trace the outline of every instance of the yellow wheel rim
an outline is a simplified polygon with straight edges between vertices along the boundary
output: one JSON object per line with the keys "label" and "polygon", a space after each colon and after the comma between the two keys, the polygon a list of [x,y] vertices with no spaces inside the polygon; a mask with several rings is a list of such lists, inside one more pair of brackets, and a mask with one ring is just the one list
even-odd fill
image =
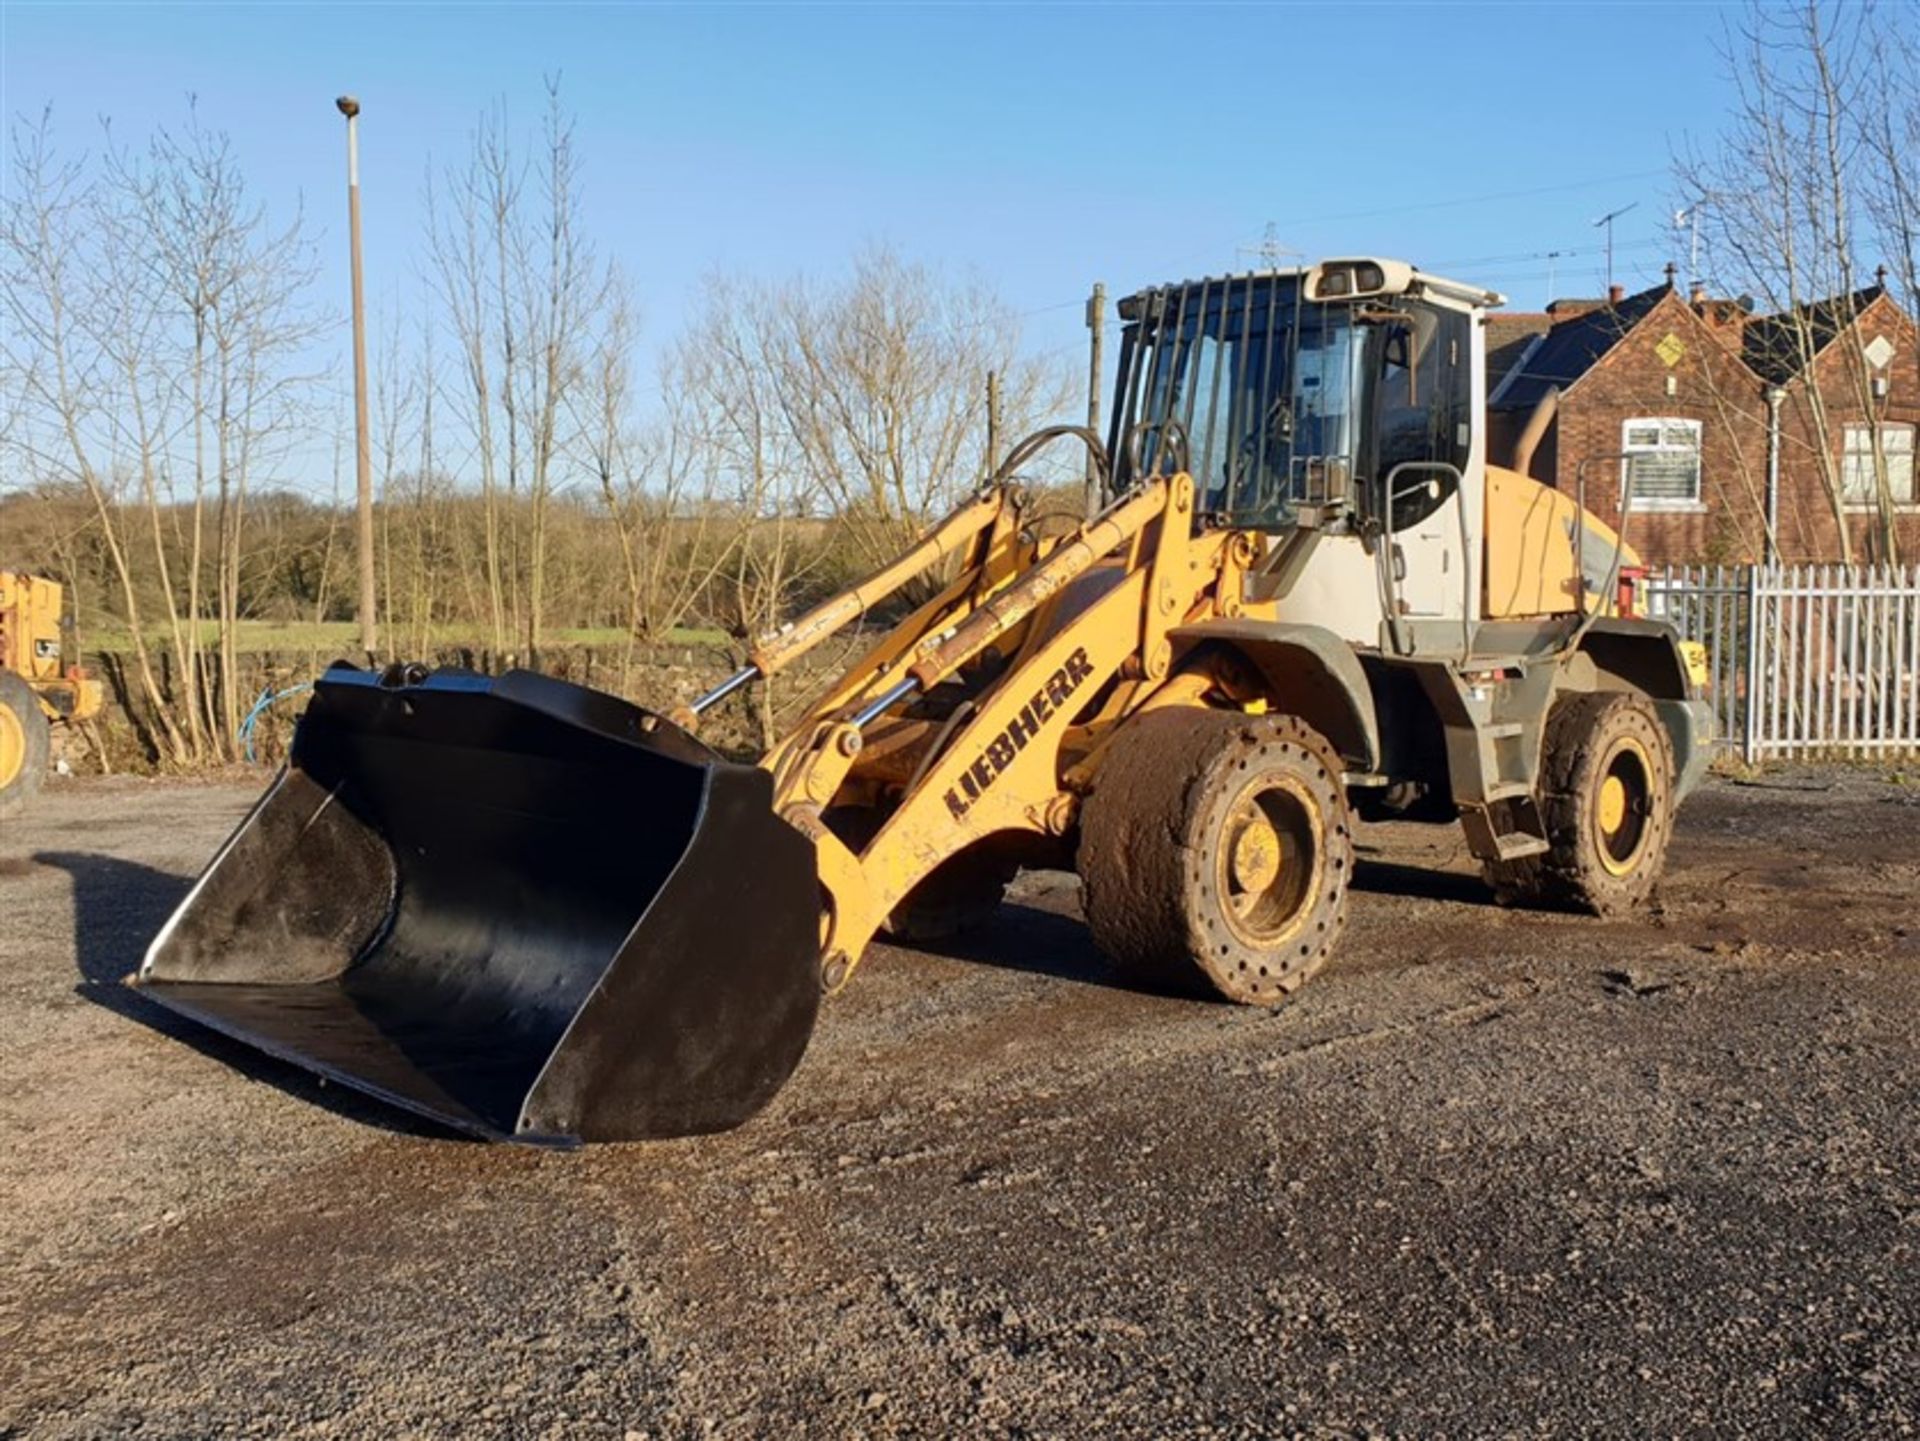
{"label": "yellow wheel rim", "polygon": [[1599,820],[1602,831],[1608,833],[1617,833],[1626,816],[1628,803],[1628,790],[1623,780],[1619,776],[1609,775],[1602,784],[1599,809]]}
{"label": "yellow wheel rim", "polygon": [[1262,817],[1243,826],[1233,844],[1232,861],[1232,878],[1242,893],[1262,892],[1277,878],[1280,866],[1280,842],[1272,826]]}
{"label": "yellow wheel rim", "polygon": [[1606,754],[1600,771],[1601,779],[1593,809],[1594,844],[1602,866],[1610,874],[1623,877],[1633,871],[1645,853],[1652,826],[1654,762],[1643,744],[1633,737],[1624,737]]}
{"label": "yellow wheel rim", "polygon": [[5,703],[0,703],[0,790],[6,789],[18,778],[26,760],[26,733],[19,717]]}
{"label": "yellow wheel rim", "polygon": [[1303,923],[1322,884],[1326,850],[1320,817],[1312,794],[1298,779],[1290,776],[1256,781],[1241,791],[1230,808],[1217,854],[1216,877],[1228,926],[1244,944],[1268,950],[1288,940]]}

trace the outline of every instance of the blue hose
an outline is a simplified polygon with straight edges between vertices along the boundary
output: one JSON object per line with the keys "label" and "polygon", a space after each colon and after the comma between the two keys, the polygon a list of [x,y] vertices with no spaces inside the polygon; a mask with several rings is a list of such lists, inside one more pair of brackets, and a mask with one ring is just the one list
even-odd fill
{"label": "blue hose", "polygon": [[313,690],[312,682],[304,682],[275,693],[270,687],[263,690],[260,696],[244,719],[240,728],[240,737],[243,743],[245,759],[250,764],[255,763],[254,730],[257,719],[279,701]]}

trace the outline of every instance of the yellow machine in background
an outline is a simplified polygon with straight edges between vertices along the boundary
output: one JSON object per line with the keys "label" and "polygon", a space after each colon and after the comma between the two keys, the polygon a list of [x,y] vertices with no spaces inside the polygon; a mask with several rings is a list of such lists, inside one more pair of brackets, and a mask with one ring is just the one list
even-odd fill
{"label": "yellow machine in background", "polygon": [[62,667],[61,625],[62,587],[54,582],[14,572],[0,570],[0,819],[19,813],[40,787],[50,764],[51,724],[83,721],[98,713],[102,703],[102,688],[77,666]]}

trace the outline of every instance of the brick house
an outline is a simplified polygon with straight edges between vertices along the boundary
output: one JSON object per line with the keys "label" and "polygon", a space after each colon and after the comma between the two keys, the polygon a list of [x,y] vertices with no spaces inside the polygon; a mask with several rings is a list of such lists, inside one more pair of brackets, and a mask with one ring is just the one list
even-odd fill
{"label": "brick house", "polygon": [[1681,291],[1669,282],[1636,295],[1556,302],[1543,313],[1494,313],[1487,322],[1490,457],[1572,494],[1584,488],[1588,508],[1615,525],[1630,464],[1634,490],[1628,538],[1651,564],[1763,559],[1772,515],[1779,560],[1838,561],[1841,552],[1827,476],[1841,483],[1855,560],[1877,559],[1885,550],[1875,524],[1875,417],[1887,476],[1898,503],[1896,542],[1903,560],[1920,555],[1920,494],[1915,487],[1915,434],[1920,422],[1920,333],[1881,286],[1788,315],[1753,316],[1739,303]]}

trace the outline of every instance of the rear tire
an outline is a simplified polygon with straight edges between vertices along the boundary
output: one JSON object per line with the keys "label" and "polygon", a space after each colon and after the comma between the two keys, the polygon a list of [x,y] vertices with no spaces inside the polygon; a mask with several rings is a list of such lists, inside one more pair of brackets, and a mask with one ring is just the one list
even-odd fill
{"label": "rear tire", "polygon": [[1099,947],[1124,971],[1162,988],[1215,993],[1234,1002],[1276,1007],[1325,963],[1344,924],[1352,862],[1351,828],[1338,754],[1320,734],[1297,718],[1169,708],[1123,720],[1084,808],[1078,861],[1086,918]]}
{"label": "rear tire", "polygon": [[1637,694],[1606,692],[1567,696],[1556,703],[1547,721],[1539,798],[1550,849],[1515,861],[1483,863],[1483,873],[1502,904],[1532,904],[1583,910],[1599,916],[1621,915],[1643,904],[1660,876],[1671,833],[1674,803],[1671,741],[1650,702]]}
{"label": "rear tire", "polygon": [[18,815],[39,791],[49,766],[50,748],[50,726],[34,692],[21,677],[10,671],[0,671],[0,819]]}

